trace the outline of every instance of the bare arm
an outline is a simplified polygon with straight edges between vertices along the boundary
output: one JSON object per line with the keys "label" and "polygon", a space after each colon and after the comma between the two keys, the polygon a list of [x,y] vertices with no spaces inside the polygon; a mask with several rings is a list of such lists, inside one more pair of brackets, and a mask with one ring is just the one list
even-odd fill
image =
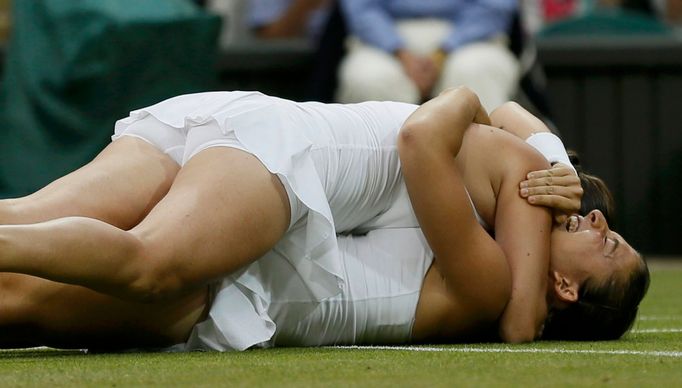
{"label": "bare arm", "polygon": [[[415,213],[436,257],[436,262],[458,304],[480,315],[503,311],[500,321],[500,337],[507,342],[519,342],[530,341],[536,337],[546,316],[546,287],[549,259],[550,218],[546,209],[530,206],[517,195],[517,184],[529,169],[547,167],[546,161],[517,141],[506,142],[511,146],[498,151],[511,155],[499,195],[495,225],[496,229],[496,242],[478,225],[472,210],[459,172],[453,160],[461,147],[463,134],[471,122],[485,122],[486,118],[475,95],[466,89],[455,89],[447,92],[420,107],[407,121],[402,129],[398,144],[404,176]],[[498,310],[500,299],[504,299],[505,310]],[[511,292],[508,286],[511,274]]]}
{"label": "bare arm", "polygon": [[504,342],[524,342],[531,341],[539,335],[547,314],[546,290],[549,267],[549,245],[551,229],[551,218],[547,208],[531,206],[518,195],[518,180],[522,179],[529,169],[547,168],[547,162],[539,155],[530,151],[521,143],[511,145],[520,149],[500,150],[510,157],[504,159],[507,167],[497,200],[495,222],[495,239],[505,253],[510,267],[512,278],[511,297],[506,307],[499,324],[499,333]]}
{"label": "bare arm", "polygon": [[546,318],[546,283],[548,278],[550,222],[548,209],[529,205],[518,193],[518,182],[528,171],[548,167],[547,161],[518,138],[500,129],[482,126],[472,126],[465,137],[465,142],[456,163],[466,172],[466,187],[470,188],[476,204],[494,227],[494,237],[503,252],[511,270],[512,287],[509,300],[501,319],[497,322],[500,338],[507,342],[525,342],[536,338]]}
{"label": "bare arm", "polygon": [[550,129],[539,119],[517,103],[509,101],[503,104],[490,113],[491,125],[504,130],[524,140],[535,133],[542,132],[546,132],[551,133]]}
{"label": "bare arm", "polygon": [[478,224],[472,209],[460,174],[456,167],[454,158],[461,146],[464,133],[472,122],[487,123],[489,118],[475,95],[465,87],[446,91],[434,99],[424,104],[408,118],[401,130],[398,140],[398,149],[409,196],[421,227],[436,258],[435,263],[444,277],[454,303],[466,311],[471,311],[481,319],[496,320],[503,310],[509,297],[510,277],[503,252],[495,242]]}
{"label": "bare arm", "polygon": [[[528,200],[531,205],[545,206],[553,209],[556,222],[562,222],[566,216],[576,213],[580,210],[583,191],[580,184],[580,179],[572,168],[562,163],[556,163],[552,167],[529,173],[520,181],[520,195]],[[531,135],[539,133],[553,133],[542,121],[515,102],[506,102],[490,114],[491,120],[493,126],[500,128],[524,140],[528,139]]]}

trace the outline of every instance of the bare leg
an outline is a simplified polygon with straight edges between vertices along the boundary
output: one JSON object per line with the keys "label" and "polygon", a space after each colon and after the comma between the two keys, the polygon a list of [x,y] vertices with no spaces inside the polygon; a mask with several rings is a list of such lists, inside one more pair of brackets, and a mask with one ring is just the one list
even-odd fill
{"label": "bare leg", "polygon": [[0,224],[30,224],[70,216],[84,216],[95,218],[126,230],[137,224],[168,191],[179,167],[172,159],[144,141],[130,137],[124,137],[108,145],[92,162],[68,175],[59,179],[33,194],[20,198],[0,201]]}
{"label": "bare leg", "polygon": [[287,196],[280,182],[252,155],[236,149],[217,147],[203,151],[190,160],[179,172],[169,192],[139,225],[128,232],[93,218],[71,217],[30,225],[0,226],[0,271],[29,274],[60,282],[80,285],[109,294],[136,300],[155,300],[183,293],[217,279],[258,258],[273,246],[286,230],[290,216]]}
{"label": "bare leg", "polygon": [[[63,284],[25,275],[0,273],[0,347],[19,347],[43,345],[74,348],[90,347],[117,348],[148,346],[165,346],[184,341],[193,326],[204,314],[207,293],[202,290],[177,300],[151,305],[126,302],[82,287]],[[0,201],[0,224],[27,224],[68,216],[91,217],[127,229],[137,224],[167,192],[179,168],[170,158],[139,139],[124,137],[108,146],[96,159],[84,167],[56,181],[34,194],[22,198]]]}
{"label": "bare leg", "polygon": [[0,274],[0,348],[14,348],[38,346],[48,346],[64,348],[86,348],[115,349],[168,346],[186,341],[195,323],[203,318],[206,311],[206,292],[197,292],[187,296],[161,303],[149,304],[134,303],[111,297],[82,287],[64,284],[19,274]]}

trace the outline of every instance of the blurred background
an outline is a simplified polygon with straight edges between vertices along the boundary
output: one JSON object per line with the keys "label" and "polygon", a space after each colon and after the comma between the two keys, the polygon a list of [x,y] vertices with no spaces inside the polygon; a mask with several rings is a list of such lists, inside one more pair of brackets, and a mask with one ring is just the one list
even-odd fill
{"label": "blurred background", "polygon": [[109,142],[114,122],[133,110],[179,94],[211,90],[254,90],[299,101],[348,102],[386,99],[419,103],[447,87],[466,84],[476,91],[489,110],[505,100],[515,100],[543,119],[564,141],[566,146],[579,152],[585,169],[605,179],[617,198],[616,229],[644,254],[682,255],[681,235],[682,147],[682,0],[445,0],[426,2],[413,0],[0,0],[0,54],[2,58],[0,89],[0,199],[25,195],[88,162]]}

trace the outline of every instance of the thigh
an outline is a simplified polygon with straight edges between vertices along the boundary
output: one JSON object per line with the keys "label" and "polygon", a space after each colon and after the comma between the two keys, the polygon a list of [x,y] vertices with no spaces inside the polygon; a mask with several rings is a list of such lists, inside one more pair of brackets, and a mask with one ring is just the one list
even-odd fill
{"label": "thigh", "polygon": [[[166,346],[185,341],[193,326],[201,317],[206,306],[206,288],[167,302],[152,304],[133,303],[99,293],[83,287],[73,286],[24,275],[0,273],[0,347],[14,347],[44,345],[73,348],[87,347],[118,348],[149,346]],[[70,216],[82,216],[96,218],[126,230],[137,224],[168,191],[179,167],[172,159],[143,140],[125,136],[110,144],[92,162],[29,196],[0,202],[0,222],[7,224],[27,224]]]}
{"label": "thigh", "polygon": [[207,305],[207,292],[202,290],[168,302],[151,304],[133,303],[98,293],[86,288],[53,282],[39,278],[18,274],[0,273],[0,348],[16,347],[49,346],[67,348],[86,348],[119,349],[139,347],[165,347],[186,341],[195,323],[205,316]]}
{"label": "thigh", "polygon": [[168,191],[179,167],[172,159],[145,141],[131,137],[125,136],[109,144],[94,160],[83,167],[51,183],[35,193],[22,198],[0,201],[0,224],[24,224],[40,222],[68,216],[84,216],[99,219],[123,229],[128,229],[137,224]]}
{"label": "thigh", "polygon": [[287,194],[280,180],[266,169],[256,157],[244,151],[228,147],[212,147],[200,152],[189,160],[179,172],[168,194],[156,205],[145,219],[131,231],[142,243],[146,264],[156,268],[159,275],[167,275],[183,287],[204,284],[209,281],[218,279],[255,260],[272,248],[283,236],[289,225],[290,209]]}

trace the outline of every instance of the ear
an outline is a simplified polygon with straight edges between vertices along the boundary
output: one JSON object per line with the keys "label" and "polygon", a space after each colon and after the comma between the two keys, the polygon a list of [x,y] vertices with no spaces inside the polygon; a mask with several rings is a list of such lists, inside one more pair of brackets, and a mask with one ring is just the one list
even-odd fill
{"label": "ear", "polygon": [[566,303],[575,303],[578,299],[578,294],[579,286],[577,282],[562,274],[556,271],[552,271],[552,285],[554,289],[554,293],[559,301]]}

